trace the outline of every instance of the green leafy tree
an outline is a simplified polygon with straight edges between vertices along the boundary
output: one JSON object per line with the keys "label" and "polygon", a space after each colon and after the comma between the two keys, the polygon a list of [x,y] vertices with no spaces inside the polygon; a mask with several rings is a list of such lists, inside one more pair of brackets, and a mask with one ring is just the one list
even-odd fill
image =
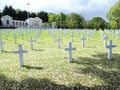
{"label": "green leafy tree", "polygon": [[94,17],[90,22],[90,27],[94,29],[98,29],[96,30],[102,29],[102,31],[105,27],[105,20],[103,18],[99,17]]}
{"label": "green leafy tree", "polygon": [[56,15],[57,27],[60,28],[65,28],[66,26],[66,15],[65,14],[61,12],[62,13],[60,13]]}
{"label": "green leafy tree", "polygon": [[42,11],[38,13],[38,17],[42,19],[43,21],[44,22],[48,22],[48,13],[43,11]]}
{"label": "green leafy tree", "polygon": [[110,26],[112,29],[116,29],[117,25],[116,21],[115,20],[111,20],[110,22]]}
{"label": "green leafy tree", "polygon": [[16,16],[16,12],[15,9],[11,6],[5,6],[3,10],[3,15],[11,15],[9,16],[13,17],[14,20]]}
{"label": "green leafy tree", "polygon": [[[120,26],[120,0],[118,0],[118,2],[112,7],[111,8],[107,14],[108,19],[109,17],[110,23],[112,28],[118,28],[119,30]],[[115,25],[112,25],[113,24]]]}
{"label": "green leafy tree", "polygon": [[68,28],[81,28],[82,26],[82,22],[84,19],[82,16],[76,13],[69,13],[71,14],[67,15],[66,20]]}
{"label": "green leafy tree", "polygon": [[22,11],[19,9],[17,9],[16,12],[16,20],[23,20],[23,21],[27,19],[28,17],[28,12],[26,11]]}
{"label": "green leafy tree", "polygon": [[49,13],[48,16],[48,22],[50,22],[51,23],[56,21],[56,14],[52,13]]}
{"label": "green leafy tree", "polygon": [[30,17],[34,18],[37,17],[36,13],[32,12],[31,14],[30,12]]}
{"label": "green leafy tree", "polygon": [[110,22],[106,22],[105,25],[106,29],[110,29],[111,27]]}

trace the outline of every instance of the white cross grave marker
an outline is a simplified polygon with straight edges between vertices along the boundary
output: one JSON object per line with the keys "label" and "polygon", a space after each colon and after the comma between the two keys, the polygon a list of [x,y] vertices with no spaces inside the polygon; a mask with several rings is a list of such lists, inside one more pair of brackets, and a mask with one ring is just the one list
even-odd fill
{"label": "white cross grave marker", "polygon": [[6,43],[1,40],[3,39],[0,39],[0,43],[1,51],[3,52],[4,51],[3,44],[4,44]]}
{"label": "white cross grave marker", "polygon": [[68,54],[68,58],[69,62],[72,62],[72,50],[76,50],[76,48],[72,48],[72,43],[70,42],[69,41],[68,48],[66,48],[63,50],[70,52]]}
{"label": "white cross grave marker", "polygon": [[107,39],[108,39],[105,34],[103,38],[104,42],[104,46],[106,47],[107,43]]}
{"label": "white cross grave marker", "polygon": [[115,48],[116,46],[117,45],[112,45],[112,40],[110,40],[110,42],[108,46],[105,47],[108,48],[108,59],[112,59],[112,48]]}
{"label": "white cross grave marker", "polygon": [[120,33],[116,31],[116,40],[118,40],[119,34]]}
{"label": "white cross grave marker", "polygon": [[14,35],[14,41],[16,45],[17,43],[17,37],[15,33]]}
{"label": "white cross grave marker", "polygon": [[55,40],[58,41],[58,48],[60,48],[60,44],[61,40],[59,36],[58,39]]}
{"label": "white cross grave marker", "polygon": [[33,42],[37,42],[31,38],[33,37],[30,37],[30,42],[29,40],[30,44],[31,50],[33,50]]}
{"label": "white cross grave marker", "polygon": [[81,38],[82,42],[82,46],[84,49],[85,43],[84,45],[84,40],[86,40],[84,37],[84,36]]}
{"label": "white cross grave marker", "polygon": [[23,66],[24,65],[23,54],[23,53],[27,53],[28,51],[27,50],[23,50],[22,48],[22,44],[17,45],[19,46],[19,47],[18,51],[14,51],[14,54],[19,54],[20,66]]}

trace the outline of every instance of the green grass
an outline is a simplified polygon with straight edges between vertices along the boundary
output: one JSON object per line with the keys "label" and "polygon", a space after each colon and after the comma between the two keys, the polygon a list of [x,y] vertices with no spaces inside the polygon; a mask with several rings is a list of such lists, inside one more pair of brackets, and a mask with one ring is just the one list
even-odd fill
{"label": "green grass", "polygon": [[[85,42],[85,48],[82,48],[81,43],[81,41],[76,32],[75,31],[74,41],[72,42],[72,46],[77,48],[77,50],[73,52],[73,61],[72,63],[68,63],[68,52],[64,51],[64,47],[68,47],[68,42],[72,40],[71,39],[70,37],[71,33],[66,31],[67,35],[64,35],[64,33],[59,34],[57,31],[53,31],[55,35],[58,36],[60,35],[62,40],[61,47],[59,50],[57,47],[57,42],[54,42],[54,41],[50,36],[46,30],[43,30],[40,37],[38,38],[36,43],[34,43],[34,50],[30,50],[30,43],[28,42],[31,36],[35,37],[39,31],[40,30],[10,30],[12,31],[10,33],[9,30],[0,30],[1,33],[2,31],[2,35],[3,41],[7,42],[4,46],[4,52],[0,52],[0,90],[89,90],[87,89],[96,90],[109,90],[120,89],[120,37],[118,41],[114,38],[116,37],[106,32],[105,34],[109,37],[109,41],[111,39],[113,40],[113,44],[117,45],[117,47],[113,49],[113,59],[108,61],[107,57],[107,53],[108,49],[105,48],[100,34],[97,30],[92,37],[92,39],[88,41],[87,39]],[[24,54],[24,61],[25,65],[24,67],[20,67],[19,63],[19,59],[17,54],[13,54],[13,50],[14,51],[18,50],[18,44],[14,44],[13,34],[14,32],[16,33],[18,37],[17,42],[23,44],[23,46],[24,50],[28,50],[28,54]],[[28,35],[24,35],[24,40],[21,39],[20,33],[26,33],[26,31],[29,31]],[[9,35],[8,40],[6,40],[4,33],[9,32]]]}

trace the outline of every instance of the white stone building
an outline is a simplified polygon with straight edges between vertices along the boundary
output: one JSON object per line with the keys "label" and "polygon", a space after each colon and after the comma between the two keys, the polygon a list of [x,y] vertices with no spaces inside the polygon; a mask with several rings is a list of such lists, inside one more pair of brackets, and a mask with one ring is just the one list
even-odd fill
{"label": "white stone building", "polygon": [[37,17],[33,18],[28,18],[26,21],[14,20],[13,19],[11,16],[7,15],[1,17],[2,25],[5,26],[13,26],[19,28],[42,28],[42,20],[41,19]]}
{"label": "white stone building", "polygon": [[28,27],[33,28],[39,28],[37,27],[42,28],[42,20],[38,17],[34,17],[36,18],[30,18],[26,20],[26,21],[28,25]]}

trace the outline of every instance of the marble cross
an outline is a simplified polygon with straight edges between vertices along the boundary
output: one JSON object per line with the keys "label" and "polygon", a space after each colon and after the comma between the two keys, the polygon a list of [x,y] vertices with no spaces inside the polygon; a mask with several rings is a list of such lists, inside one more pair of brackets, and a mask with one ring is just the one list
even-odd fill
{"label": "marble cross", "polygon": [[116,40],[118,40],[119,34],[119,32],[116,32]]}
{"label": "marble cross", "polygon": [[109,45],[106,46],[107,49],[108,47],[108,59],[112,59],[112,48],[115,48],[116,46],[117,45],[112,45],[112,41],[111,39]]}
{"label": "marble cross", "polygon": [[0,39],[0,42],[1,52],[5,51],[4,50],[3,44],[4,44],[6,43],[1,40],[3,39]]}
{"label": "marble cross", "polygon": [[72,48],[72,43],[70,42],[69,41],[68,48],[63,49],[66,51],[68,51],[68,58],[69,62],[72,62],[72,50],[76,50],[76,48]]}
{"label": "marble cross", "polygon": [[16,45],[17,43],[17,37],[15,33],[14,35],[14,41]]}
{"label": "marble cross", "polygon": [[24,66],[24,63],[23,54],[29,52],[27,50],[23,50],[22,48],[22,44],[17,45],[19,46],[19,47],[18,51],[14,51],[14,54],[19,54],[20,66]]}
{"label": "marble cross", "polygon": [[84,49],[85,45],[84,40],[86,40],[84,37],[84,36],[81,38],[82,42],[82,46]]}
{"label": "marble cross", "polygon": [[33,50],[33,42],[37,42],[31,38],[33,37],[30,37],[30,42],[29,40],[30,44],[31,50]]}
{"label": "marble cross", "polygon": [[55,40],[58,41],[58,48],[60,48],[60,44],[61,40],[59,36],[58,39]]}
{"label": "marble cross", "polygon": [[107,39],[108,39],[106,35],[105,34],[103,38],[104,42],[104,46],[106,47],[107,43]]}

